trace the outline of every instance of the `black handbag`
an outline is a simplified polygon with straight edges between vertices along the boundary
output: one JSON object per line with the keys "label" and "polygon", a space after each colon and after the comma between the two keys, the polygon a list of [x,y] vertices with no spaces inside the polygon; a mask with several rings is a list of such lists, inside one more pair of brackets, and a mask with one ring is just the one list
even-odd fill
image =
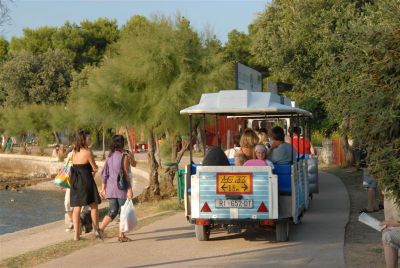
{"label": "black handbag", "polygon": [[120,171],[117,178],[117,186],[119,190],[127,190],[129,186],[128,187],[128,182],[126,176],[124,172],[124,157],[126,157],[125,153],[124,155],[123,153],[122,157]]}

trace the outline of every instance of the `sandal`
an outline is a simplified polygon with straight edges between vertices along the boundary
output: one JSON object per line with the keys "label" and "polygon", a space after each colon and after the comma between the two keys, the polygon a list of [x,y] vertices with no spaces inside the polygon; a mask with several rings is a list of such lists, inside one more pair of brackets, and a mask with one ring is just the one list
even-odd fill
{"label": "sandal", "polygon": [[129,238],[124,236],[125,237],[118,237],[118,241],[121,242],[130,242],[133,240]]}
{"label": "sandal", "polygon": [[102,230],[98,229],[95,231],[95,237],[96,239],[100,239],[100,240],[104,241],[104,232]]}

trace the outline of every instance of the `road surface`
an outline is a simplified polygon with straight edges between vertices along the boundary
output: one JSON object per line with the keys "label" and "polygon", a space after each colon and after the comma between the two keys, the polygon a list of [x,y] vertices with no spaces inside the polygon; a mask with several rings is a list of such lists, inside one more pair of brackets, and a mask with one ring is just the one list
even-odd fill
{"label": "road surface", "polygon": [[339,178],[329,174],[320,172],[320,194],[315,195],[310,208],[304,216],[300,225],[291,225],[290,241],[283,243],[274,243],[274,233],[270,231],[249,231],[243,234],[212,233],[210,241],[200,242],[195,238],[194,227],[186,222],[182,212],[151,224],[133,232],[128,236],[134,241],[126,243],[118,243],[116,238],[107,239],[104,243],[78,251],[70,255],[51,261],[39,267],[345,267],[343,250],[345,226],[348,220],[349,210],[349,202],[346,189]]}

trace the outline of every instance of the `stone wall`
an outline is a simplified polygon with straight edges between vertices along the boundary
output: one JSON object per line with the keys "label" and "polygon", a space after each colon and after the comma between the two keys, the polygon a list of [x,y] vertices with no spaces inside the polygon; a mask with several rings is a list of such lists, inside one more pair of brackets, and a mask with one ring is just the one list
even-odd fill
{"label": "stone wall", "polygon": [[56,162],[51,160],[53,158],[47,157],[24,155],[4,154],[0,154],[0,173],[6,174],[10,174],[23,176],[40,178],[45,177],[49,178],[55,175],[58,169],[62,166],[63,162]]}

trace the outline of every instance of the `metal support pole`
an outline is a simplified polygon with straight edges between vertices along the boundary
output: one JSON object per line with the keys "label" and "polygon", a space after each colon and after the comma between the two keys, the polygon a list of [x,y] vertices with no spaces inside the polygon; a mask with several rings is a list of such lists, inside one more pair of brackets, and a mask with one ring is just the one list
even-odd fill
{"label": "metal support pole", "polygon": [[189,150],[190,164],[194,163],[193,162],[192,151],[192,116],[190,113],[189,118]]}
{"label": "metal support pole", "polygon": [[206,116],[207,115],[203,114],[203,130],[204,144],[203,157],[205,157],[206,153],[207,141],[206,137],[207,139],[206,133],[207,135],[206,130]]}
{"label": "metal support pole", "polygon": [[[298,132],[297,143],[297,161],[299,161],[300,157],[300,135]],[[300,125],[300,118],[298,113],[297,116],[297,128],[301,128],[299,127]]]}
{"label": "metal support pole", "polygon": [[219,137],[218,122],[218,116],[216,113],[215,118],[215,123],[216,139],[216,145],[219,146],[220,146],[219,141]]}
{"label": "metal support pole", "polygon": [[289,134],[290,132],[291,144],[292,144],[291,151],[291,164],[292,166],[294,161],[293,154],[293,148],[294,150],[293,143],[293,121],[292,123],[293,119],[293,114],[291,114],[290,117],[290,124],[289,128],[290,126]]}
{"label": "metal support pole", "polygon": [[306,153],[306,148],[305,144],[306,138],[306,120],[303,116],[302,119],[302,123],[303,129],[302,133],[303,141],[303,155],[307,154]]}

